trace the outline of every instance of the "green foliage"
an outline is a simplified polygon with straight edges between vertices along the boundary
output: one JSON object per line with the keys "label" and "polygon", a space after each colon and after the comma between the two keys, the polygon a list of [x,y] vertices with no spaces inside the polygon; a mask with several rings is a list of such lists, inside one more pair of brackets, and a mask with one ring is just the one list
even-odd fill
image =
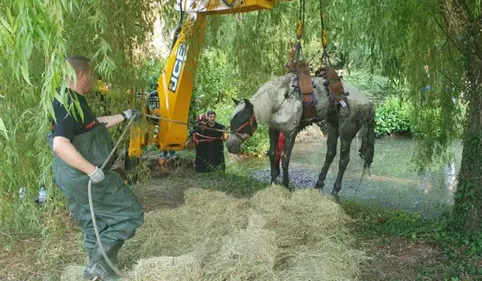
{"label": "green foliage", "polygon": [[390,96],[382,103],[378,105],[376,109],[375,120],[375,132],[377,137],[394,134],[405,134],[411,132],[410,125],[410,109],[407,103],[400,98],[396,96]]}
{"label": "green foliage", "polygon": [[385,98],[390,92],[390,83],[386,77],[379,75],[370,73],[369,69],[360,68],[355,69],[351,69],[348,73],[343,76],[344,80],[354,85],[362,91],[366,93],[371,97],[377,100]]}
{"label": "green foliage", "polygon": [[[417,164],[424,166],[435,160],[445,151],[452,141],[458,138],[461,121],[464,117],[456,105],[462,100],[461,93],[466,86],[464,82],[464,60],[463,55],[454,43],[453,38],[447,37],[448,28],[443,17],[445,10],[440,1],[386,1],[381,5],[375,1],[360,1],[356,0],[344,1],[335,0],[331,2],[329,10],[338,21],[332,23],[338,27],[337,37],[340,41],[341,49],[349,53],[365,54],[364,60],[369,63],[370,68],[373,73],[380,73],[389,78],[391,83],[401,81],[409,89],[407,99],[412,105],[412,127],[424,134],[416,135],[420,143],[417,160]],[[430,85],[431,89],[428,93],[421,91],[426,85]],[[361,47],[367,52],[359,52]],[[424,70],[428,65],[428,73]]]}
{"label": "green foliage", "polygon": [[248,155],[259,157],[264,157],[265,153],[269,148],[269,142],[268,129],[267,125],[263,124],[258,124],[258,128],[254,135],[245,142],[242,147],[242,152]]}
{"label": "green foliage", "polygon": [[413,119],[411,118],[413,110],[409,101],[407,101],[408,93],[408,89],[403,85],[394,81],[390,82],[388,78],[380,75],[370,73],[369,70],[361,69],[351,70],[348,75],[344,76],[345,80],[354,85],[368,95],[373,101],[377,105],[375,119],[375,132],[377,137],[388,135],[413,133],[412,126]]}
{"label": "green foliage", "polygon": [[[152,27],[159,8],[153,1],[101,1],[91,0],[67,1],[63,0],[49,1],[14,1],[6,0],[0,7],[0,146],[2,150],[0,157],[0,200],[1,204],[0,221],[0,228],[6,232],[29,231],[37,231],[46,226],[39,223],[39,216],[45,211],[51,211],[58,206],[57,200],[64,200],[58,193],[53,183],[51,167],[52,155],[45,138],[49,131],[49,118],[52,114],[51,102],[54,97],[64,102],[66,98],[56,94],[56,88],[64,83],[63,78],[74,74],[65,57],[72,54],[84,55],[90,58],[98,75],[105,81],[111,84],[111,90],[107,98],[108,110],[115,113],[135,105],[136,100],[134,94],[126,99],[126,92],[134,93],[135,87],[145,86],[146,80],[142,74],[144,57],[137,50],[142,47]],[[44,186],[48,189],[49,203],[46,208],[38,208],[34,202],[40,186]],[[27,196],[24,203],[18,199],[18,192],[22,184],[26,186]],[[113,131],[113,135],[121,133]]]}
{"label": "green foliage", "polygon": [[207,111],[221,104],[232,104],[231,97],[235,97],[237,94],[237,88],[234,86],[236,78],[233,66],[228,60],[226,54],[219,50],[211,49],[205,49],[201,54],[198,66],[196,72],[195,88],[193,93],[191,110],[197,114]]}

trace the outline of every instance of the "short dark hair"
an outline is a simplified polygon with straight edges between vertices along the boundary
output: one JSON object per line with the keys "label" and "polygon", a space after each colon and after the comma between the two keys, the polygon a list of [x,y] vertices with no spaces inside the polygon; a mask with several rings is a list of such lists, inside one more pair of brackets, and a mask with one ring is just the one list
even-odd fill
{"label": "short dark hair", "polygon": [[211,115],[213,115],[211,114],[216,115],[215,111],[211,110],[207,112],[207,116]]}
{"label": "short dark hair", "polygon": [[74,56],[69,56],[67,59],[77,74],[81,71],[86,71],[90,69],[91,69],[91,67],[90,60],[86,57],[85,56],[73,55]]}

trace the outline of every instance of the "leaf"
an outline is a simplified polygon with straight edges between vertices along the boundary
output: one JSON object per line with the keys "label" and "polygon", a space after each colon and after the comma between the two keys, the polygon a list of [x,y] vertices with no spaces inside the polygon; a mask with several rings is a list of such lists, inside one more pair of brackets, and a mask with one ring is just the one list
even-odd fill
{"label": "leaf", "polygon": [[31,81],[30,83],[29,72],[28,62],[29,61],[25,60],[20,67],[21,69],[21,73],[25,81],[30,85],[32,85]]}
{"label": "leaf", "polygon": [[0,21],[4,27],[8,32],[12,33],[12,29],[10,25],[5,19],[4,17],[0,17]]}
{"label": "leaf", "polygon": [[5,138],[6,139],[8,140],[9,139],[8,130],[7,130],[3,121],[1,117],[0,118],[0,133],[2,133],[2,134]]}
{"label": "leaf", "polygon": [[84,114],[81,106],[79,101],[76,99],[77,100],[73,101],[74,106],[74,110],[72,110],[73,116],[75,120],[80,121],[77,118],[78,115],[83,123],[84,119]]}

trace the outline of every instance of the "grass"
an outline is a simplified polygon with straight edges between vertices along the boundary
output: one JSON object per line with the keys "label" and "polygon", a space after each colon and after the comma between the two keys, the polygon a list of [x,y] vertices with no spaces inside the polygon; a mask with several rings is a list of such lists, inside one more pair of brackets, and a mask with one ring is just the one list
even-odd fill
{"label": "grass", "polygon": [[[430,222],[419,215],[400,211],[391,211],[342,200],[341,204],[345,212],[354,219],[351,228],[357,240],[357,247],[365,251],[372,258],[363,268],[362,280],[370,281],[441,280],[453,281],[468,280],[482,280],[482,234],[464,234],[451,230],[447,226],[449,222],[445,217]],[[65,267],[70,264],[84,264],[86,261],[81,232],[61,202],[55,202],[57,211],[42,215],[41,220],[43,232],[32,232],[12,233],[0,232],[0,280],[57,280]],[[178,207],[184,203],[183,192],[188,188],[195,187],[223,191],[237,197],[250,196],[258,190],[265,188],[266,184],[243,175],[233,173],[221,174],[195,174],[188,160],[170,172],[168,168],[161,171],[157,170],[148,182],[132,187],[146,212],[158,209]]]}

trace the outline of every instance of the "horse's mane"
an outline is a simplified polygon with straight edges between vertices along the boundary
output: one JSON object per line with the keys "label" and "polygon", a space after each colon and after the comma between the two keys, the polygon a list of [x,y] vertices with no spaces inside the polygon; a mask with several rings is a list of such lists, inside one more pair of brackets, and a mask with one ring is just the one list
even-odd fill
{"label": "horse's mane", "polygon": [[[281,93],[280,89],[284,87],[289,87],[290,83],[294,76],[292,75],[286,75],[277,78],[273,80],[267,82],[260,87],[257,91],[249,100],[254,106],[254,111],[256,119],[260,122],[267,123],[271,117],[273,113],[272,109],[274,105],[283,103],[281,99],[285,99],[284,95]],[[237,106],[233,112],[231,119],[240,111],[244,108],[244,102],[240,102]]]}

